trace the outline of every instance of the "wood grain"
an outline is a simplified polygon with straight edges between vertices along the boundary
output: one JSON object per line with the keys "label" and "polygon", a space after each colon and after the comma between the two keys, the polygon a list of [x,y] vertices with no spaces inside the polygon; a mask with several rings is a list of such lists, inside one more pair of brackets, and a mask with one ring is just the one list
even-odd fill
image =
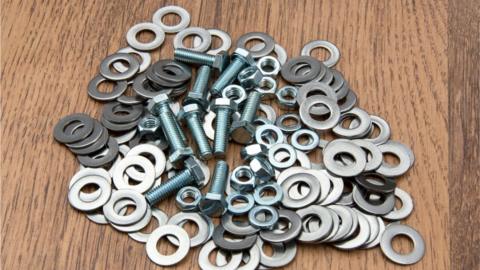
{"label": "wood grain", "polygon": [[[411,194],[415,203],[415,211],[405,222],[418,230],[424,237],[427,249],[425,256],[413,269],[446,269],[450,267],[449,246],[448,146],[447,41],[447,4],[445,0],[407,1],[190,1],[36,1],[4,0],[2,4],[2,59],[1,84],[2,162],[1,222],[2,246],[1,262],[5,269],[159,269],[147,259],[144,246],[106,226],[95,225],[70,207],[66,198],[68,181],[79,166],[72,154],[53,140],[51,129],[61,116],[76,112],[86,112],[98,118],[102,105],[87,97],[86,85],[98,71],[98,65],[104,57],[126,46],[125,33],[135,22],[150,21],[155,10],[167,4],[177,4],[186,8],[192,16],[191,25],[226,30],[235,41],[243,32],[266,31],[286,48],[289,56],[297,56],[304,44],[315,39],[326,39],[336,44],[343,55],[337,68],[342,71],[359,97],[359,106],[386,119],[392,127],[392,138],[411,146],[416,155],[416,163],[412,170],[398,180],[399,186]],[[402,269],[384,258],[379,249],[342,252],[329,247],[301,245],[289,269]],[[173,269],[198,269],[198,248]],[[168,36],[162,48],[153,55],[155,59],[172,57],[172,36]],[[241,163],[238,157],[239,146],[232,145],[227,159],[233,168]],[[159,206],[171,215],[177,210],[171,201]]]}
{"label": "wood grain", "polygon": [[480,269],[480,210],[478,206],[480,202],[480,189],[478,183],[480,176],[480,109],[480,68],[478,64],[480,60],[480,1],[449,1],[449,23],[448,27],[449,35],[448,62],[449,70],[448,74],[449,102],[449,158],[450,162],[449,185],[451,222],[450,220],[451,237],[450,248],[452,253],[451,258],[452,268],[463,269]]}

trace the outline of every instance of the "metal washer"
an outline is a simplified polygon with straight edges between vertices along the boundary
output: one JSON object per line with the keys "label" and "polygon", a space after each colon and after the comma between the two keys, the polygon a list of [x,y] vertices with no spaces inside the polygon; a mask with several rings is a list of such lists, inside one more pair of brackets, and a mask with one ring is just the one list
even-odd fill
{"label": "metal washer", "polygon": [[[336,126],[340,118],[340,110],[338,106],[335,101],[325,96],[317,96],[308,97],[300,106],[299,113],[303,123],[312,129],[322,131],[331,129]],[[329,109],[330,115],[328,119],[322,121],[316,120],[312,117],[310,112],[313,107],[318,104],[325,105]]]}
{"label": "metal washer", "polygon": [[309,56],[311,55],[311,51],[316,48],[322,48],[326,49],[330,52],[330,56],[327,60],[323,61],[323,64],[330,68],[336,65],[338,62],[340,58],[340,52],[338,48],[332,43],[328,41],[324,40],[316,40],[306,44],[301,51],[301,55],[305,56]]}
{"label": "metal washer", "polygon": [[[138,51],[130,47],[126,47],[117,51],[117,53],[126,53],[138,55],[142,60],[139,68],[138,73],[142,73],[143,72],[150,66],[152,59],[150,54],[151,53]],[[118,71],[120,72],[124,72],[129,68],[124,65],[124,64],[120,62],[115,62],[117,63],[113,63],[113,67]]]}
{"label": "metal washer", "polygon": [[[190,21],[190,15],[187,10],[181,7],[172,5],[170,6],[166,6],[159,9],[155,12],[152,19],[153,23],[159,26],[164,32],[169,33],[175,33],[180,31],[184,29],[189,25]],[[162,20],[164,16],[172,13],[180,16],[181,21],[177,24],[172,26],[164,24]]]}
{"label": "metal washer", "polygon": [[[158,265],[163,266],[167,266],[176,264],[182,260],[188,253],[190,249],[190,239],[188,234],[185,230],[178,226],[174,225],[165,225],[161,226],[152,232],[146,243],[146,251],[148,256],[152,261]],[[165,236],[172,236],[176,238],[179,242],[178,248],[176,252],[170,255],[163,255],[158,252],[157,248],[157,244],[160,239]]]}
{"label": "metal washer", "polygon": [[231,253],[231,257],[229,262],[224,265],[220,266],[214,265],[209,261],[210,253],[214,250],[219,248],[212,239],[204,245],[202,247],[200,251],[198,261],[199,265],[202,270],[236,270],[242,261],[242,252]]}
{"label": "metal washer", "polygon": [[[238,38],[237,43],[237,48],[242,48],[250,52],[251,56],[254,58],[259,58],[265,56],[269,54],[274,50],[275,42],[273,38],[269,35],[265,33],[261,32],[251,32],[245,34]],[[246,48],[246,44],[252,40],[261,40],[264,44],[264,45],[260,50],[254,51],[252,49],[248,49]]]}
{"label": "metal washer", "polygon": [[[382,251],[385,256],[392,261],[396,263],[404,265],[408,265],[413,264],[417,262],[424,256],[425,250],[425,244],[423,239],[421,235],[414,229],[406,225],[400,224],[391,224],[386,227],[381,238],[380,245]],[[412,241],[414,246],[412,251],[407,254],[400,254],[395,251],[392,246],[392,241],[394,237],[399,235],[403,235],[408,237]]]}
{"label": "metal washer", "polygon": [[[68,199],[72,207],[81,211],[92,211],[102,207],[107,203],[110,198],[111,192],[111,187],[110,183],[106,180],[101,178],[82,178],[74,183],[70,189],[68,193]],[[80,197],[80,192],[82,188],[91,184],[98,186],[101,191],[99,196],[95,200],[87,202],[83,201]]]}
{"label": "metal washer", "polygon": [[[158,227],[157,228],[161,226],[166,225],[168,220],[168,216],[162,211],[159,209],[155,208],[151,208],[152,215],[158,223]],[[150,237],[150,233],[145,233],[138,231],[137,232],[133,232],[128,234],[130,238],[142,243],[146,243],[147,242],[149,237]]]}
{"label": "metal washer", "polygon": [[[175,37],[173,43],[174,41],[174,48],[176,49],[183,48],[181,49],[186,49],[194,51],[203,52],[207,51],[210,47],[211,43],[211,36],[209,32],[203,28],[197,27],[189,27],[179,32]],[[199,36],[202,40],[203,41],[199,45],[192,48],[186,48],[183,43],[184,39],[188,36],[191,36],[189,35],[194,35]]]}
{"label": "metal washer", "polygon": [[[219,47],[215,49],[211,49],[206,52],[206,53],[211,55],[215,55],[225,50],[227,53],[231,46],[232,42],[231,38],[229,34],[221,30],[217,29],[208,29],[207,31],[210,33],[212,37],[215,36],[221,39],[223,44]],[[196,36],[193,42],[195,48],[201,44],[201,38],[197,36]]]}
{"label": "metal washer", "polygon": [[[135,25],[129,29],[126,36],[127,42],[132,48],[142,51],[148,51],[153,50],[159,47],[163,44],[165,37],[165,32],[157,24],[145,22],[141,23]],[[137,34],[143,31],[149,31],[153,32],[155,36],[153,40],[147,43],[141,42],[137,39]]]}
{"label": "metal washer", "polygon": [[[126,189],[133,190],[140,193],[143,193],[149,190],[153,185],[155,181],[155,169],[152,163],[146,158],[142,156],[127,155],[115,166],[115,170],[112,178],[115,185],[118,189]],[[144,170],[143,176],[140,183],[136,185],[132,185],[128,183],[128,178],[126,179],[124,178],[124,174],[128,168],[134,166],[139,166]]]}
{"label": "metal washer", "polygon": [[112,91],[107,93],[101,92],[98,90],[98,86],[103,82],[105,82],[109,80],[107,79],[101,75],[97,75],[90,81],[87,88],[88,88],[88,95],[94,99],[100,101],[109,101],[114,100],[119,97],[127,90],[128,84],[126,81],[122,81],[122,80],[114,82],[114,86]]}
{"label": "metal washer", "polygon": [[[110,200],[103,206],[103,212],[106,218],[112,223],[119,225],[130,225],[136,223],[144,217],[147,210],[147,203],[143,195],[139,193],[132,190],[125,189],[123,190],[118,190],[112,193]],[[116,203],[125,199],[130,200],[135,203],[135,210],[131,213],[125,216],[121,215],[115,211],[114,207]]]}
{"label": "metal washer", "polygon": [[[116,53],[111,55],[110,55],[103,59],[100,65],[99,70],[101,75],[106,78],[112,80],[116,81],[120,81],[127,80],[131,78],[139,71],[140,65],[137,59],[133,56],[127,53]],[[128,63],[128,67],[125,71],[116,73],[110,70],[111,66],[115,63],[121,62],[119,61],[124,61]]]}

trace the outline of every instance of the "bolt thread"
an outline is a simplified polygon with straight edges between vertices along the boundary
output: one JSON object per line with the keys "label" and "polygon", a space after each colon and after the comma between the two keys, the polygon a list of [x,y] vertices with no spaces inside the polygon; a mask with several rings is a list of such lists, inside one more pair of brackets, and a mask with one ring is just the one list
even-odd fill
{"label": "bolt thread", "polygon": [[225,155],[228,142],[230,126],[230,122],[231,110],[230,108],[218,108],[216,112],[216,117],[215,122],[216,122],[214,142],[214,155],[218,157],[222,157]]}
{"label": "bolt thread", "polygon": [[261,95],[262,94],[257,91],[251,91],[248,97],[242,113],[240,119],[242,121],[252,122],[255,118],[257,110],[259,106],[261,99]]}
{"label": "bolt thread", "polygon": [[185,49],[175,49],[174,54],[174,59],[185,63],[203,65],[211,66],[214,64],[215,60],[215,56],[204,53],[197,52]]}
{"label": "bolt thread", "polygon": [[174,117],[174,122],[176,126],[177,131],[182,141],[184,146],[187,145],[187,138],[184,133],[176,117]]}
{"label": "bolt thread", "polygon": [[200,94],[204,97],[205,97],[208,89],[208,85],[211,73],[211,69],[209,66],[203,65],[197,69],[197,73],[195,82],[191,91],[191,92]]}
{"label": "bolt thread", "polygon": [[214,172],[211,185],[210,190],[211,193],[220,194],[224,194],[226,185],[226,183],[228,176],[228,163],[223,160],[218,160],[215,166]]}
{"label": "bolt thread", "polygon": [[213,85],[212,84],[211,90],[212,94],[217,95],[228,85],[232,83],[235,79],[238,74],[245,66],[245,62],[242,58],[237,57],[233,59],[233,60],[224,71]]}
{"label": "bolt thread", "polygon": [[183,187],[189,185],[193,182],[194,178],[191,174],[190,170],[185,169],[171,178],[170,180],[151,190],[145,195],[147,201],[151,206],[167,198]]}
{"label": "bolt thread", "polygon": [[173,151],[180,149],[185,147],[185,144],[179,131],[179,127],[176,119],[168,104],[162,104],[159,109],[158,119],[159,119],[162,125],[162,128]]}
{"label": "bolt thread", "polygon": [[199,118],[198,113],[192,113],[187,117],[186,118],[187,126],[188,126],[197,145],[200,156],[203,159],[209,159],[212,155],[212,150],[202,125]]}

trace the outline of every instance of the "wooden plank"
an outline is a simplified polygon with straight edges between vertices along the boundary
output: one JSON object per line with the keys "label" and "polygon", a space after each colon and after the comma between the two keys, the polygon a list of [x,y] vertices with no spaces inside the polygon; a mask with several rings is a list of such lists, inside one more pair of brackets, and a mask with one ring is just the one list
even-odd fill
{"label": "wooden plank", "polygon": [[[405,222],[420,231],[426,241],[427,249],[423,260],[411,268],[418,269],[447,269],[450,265],[449,255],[447,160],[449,155],[447,133],[448,124],[447,67],[447,2],[434,0],[420,1],[206,1],[69,1],[55,0],[42,2],[7,0],[2,2],[2,115],[2,206],[2,248],[1,261],[5,269],[158,269],[147,257],[144,246],[107,226],[93,224],[69,206],[66,198],[68,181],[79,167],[74,157],[52,139],[52,128],[61,116],[74,112],[86,112],[98,118],[102,105],[87,97],[86,88],[89,81],[98,71],[98,65],[105,56],[125,46],[125,32],[135,23],[150,20],[156,9],[167,4],[179,4],[190,12],[193,26],[222,29],[230,33],[234,41],[243,33],[251,31],[266,31],[286,48],[289,56],[297,56],[304,44],[315,39],[327,39],[339,47],[342,57],[338,66],[358,95],[361,108],[386,119],[392,127],[392,138],[411,146],[416,155],[416,164],[408,174],[398,180],[399,186],[411,193],[415,203],[415,211]],[[300,245],[296,258],[288,269],[369,269],[373,268],[398,269],[402,268],[384,259],[379,249],[342,252],[329,247]],[[172,268],[185,269],[198,269],[198,249],[194,249],[183,262]],[[155,59],[172,57],[173,36],[169,35],[161,49],[153,54]],[[242,164],[238,157],[239,146],[231,145],[227,160],[233,167]],[[177,211],[172,201],[160,205],[170,215]]]}
{"label": "wooden plank", "polygon": [[480,1],[463,1],[449,1],[449,23],[448,27],[449,37],[448,57],[449,119],[449,174],[450,220],[451,240],[450,244],[452,269],[480,269],[480,210],[478,206],[480,202],[480,189],[477,182],[480,177],[480,109],[480,68],[478,64],[480,60]]}

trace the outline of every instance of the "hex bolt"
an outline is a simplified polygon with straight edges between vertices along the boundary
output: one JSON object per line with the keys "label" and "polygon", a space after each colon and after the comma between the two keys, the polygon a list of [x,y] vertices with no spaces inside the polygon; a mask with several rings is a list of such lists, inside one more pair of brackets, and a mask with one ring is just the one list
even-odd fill
{"label": "hex bolt", "polygon": [[184,163],[186,168],[171,178],[167,182],[162,184],[158,186],[146,193],[145,197],[148,203],[152,206],[174,194],[183,187],[194,184],[200,186],[204,183],[205,179],[205,173],[202,168],[202,164],[198,160],[193,157],[189,157]]}
{"label": "hex bolt", "polygon": [[225,194],[226,182],[228,179],[228,169],[229,171],[228,163],[223,160],[220,160],[216,163],[211,186],[208,193],[204,196],[200,202],[199,207],[202,213],[212,217],[216,217],[221,216],[225,211],[226,207]]}
{"label": "hex bolt", "polygon": [[183,160],[194,154],[193,153],[192,149],[186,145],[181,135],[181,130],[179,125],[169,105],[170,101],[167,95],[163,94],[159,94],[149,101],[148,108],[153,115],[157,116],[161,123],[164,132],[171,149],[171,155],[169,156],[169,160],[174,167],[177,168],[181,165]]}
{"label": "hex bolt", "polygon": [[241,48],[237,48],[233,55],[233,59],[231,62],[221,74],[217,81],[212,85],[211,90],[212,95],[219,95],[222,90],[228,85],[232,83],[236,78],[240,71],[241,71],[246,67],[250,65],[251,66],[255,65],[255,62],[252,57],[250,53],[246,50]]}
{"label": "hex bolt", "polygon": [[191,90],[185,98],[182,104],[190,104],[195,103],[201,106],[204,111],[207,109],[208,105],[207,95],[208,89],[208,85],[211,75],[211,68],[206,65],[201,65],[197,70],[196,79],[194,84]]}
{"label": "hex bolt", "polygon": [[216,114],[215,125],[214,146],[213,153],[215,157],[220,158],[224,158],[226,151],[229,138],[229,133],[232,113],[236,110],[236,104],[231,100],[227,98],[217,98],[212,105],[213,109]]}
{"label": "hex bolt", "polygon": [[232,127],[230,132],[233,140],[237,142],[237,143],[246,144],[250,143],[252,140],[255,132],[255,128],[252,123],[256,117],[256,113],[260,103],[262,96],[261,92],[255,91],[251,91],[248,97],[245,105],[242,112],[240,119],[232,124]]}
{"label": "hex bolt", "polygon": [[174,59],[178,61],[190,64],[201,65],[205,65],[217,69],[221,72],[228,66],[229,62],[229,56],[226,51],[222,51],[215,55],[212,55],[205,53],[198,52],[186,49],[175,49],[174,54]]}
{"label": "hex bolt", "polygon": [[197,145],[200,157],[203,160],[207,160],[213,158],[212,150],[202,125],[200,118],[201,113],[200,108],[197,104],[193,103],[194,104],[189,104],[184,106],[181,110],[179,114],[179,118],[185,121]]}

